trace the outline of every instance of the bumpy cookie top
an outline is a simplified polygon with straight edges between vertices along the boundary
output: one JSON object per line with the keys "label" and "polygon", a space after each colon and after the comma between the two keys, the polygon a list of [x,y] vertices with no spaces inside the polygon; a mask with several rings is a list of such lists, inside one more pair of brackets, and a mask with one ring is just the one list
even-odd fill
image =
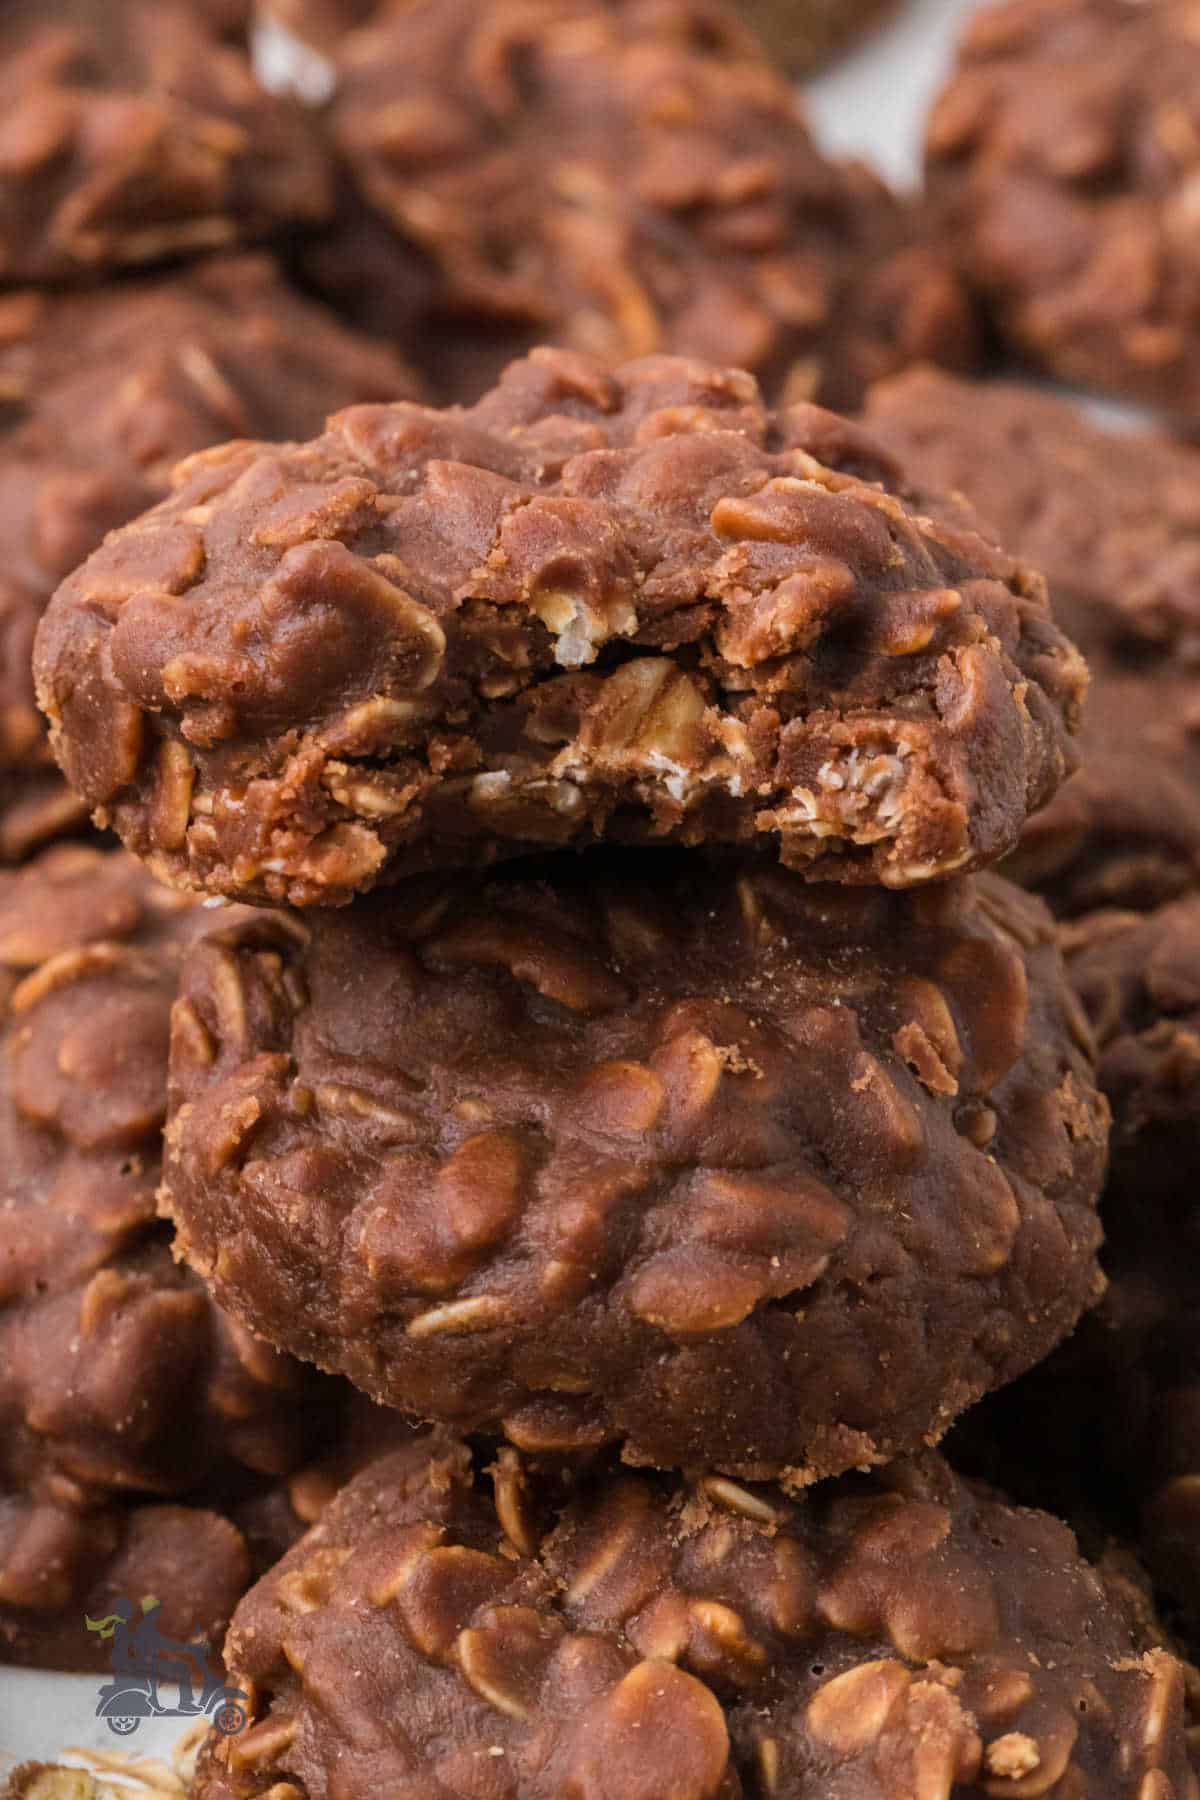
{"label": "bumpy cookie top", "polygon": [[[347,1384],[329,1382],[291,1397],[310,1409],[303,1440],[312,1457],[284,1474],[227,1480],[225,1462],[219,1457],[208,1477],[180,1502],[161,1503],[138,1493],[89,1494],[81,1508],[77,1496],[7,1491],[0,1476],[0,1663],[111,1672],[112,1643],[86,1631],[85,1618],[105,1619],[117,1599],[153,1595],[162,1603],[156,1620],[162,1633],[183,1641],[200,1634],[212,1651],[219,1651],[234,1606],[253,1579],[279,1560],[302,1533],[314,1524],[345,1482],[375,1458],[411,1439],[415,1428],[397,1413],[375,1407]],[[82,1800],[73,1789],[64,1800]]]}
{"label": "bumpy cookie top", "polygon": [[56,0],[51,16],[40,0],[8,0],[0,33],[0,102],[4,124],[0,148],[0,278],[15,281],[93,274],[191,251],[223,248],[292,223],[310,223],[326,217],[331,203],[328,170],[319,141],[296,107],[261,90],[243,51],[220,40],[199,9],[173,0]]}
{"label": "bumpy cookie top", "polygon": [[429,1440],[381,1460],[345,1489],[317,1527],[240,1604],[227,1645],[234,1678],[252,1688],[255,1718],[249,1731],[206,1747],[195,1788],[197,1800],[330,1800],[392,1794],[520,1800],[729,1800],[752,1794],[788,1800],[932,1800],[1086,1793],[1100,1800],[1190,1800],[1197,1788],[1185,1752],[1183,1668],[1166,1650],[1147,1647],[1122,1595],[1083,1560],[1066,1526],[963,1485],[933,1454],[816,1488],[800,1502],[712,1477],[688,1487],[627,1473],[598,1474],[565,1490],[505,1450],[486,1472],[461,1447]]}
{"label": "bumpy cookie top", "polygon": [[[791,84],[765,58],[734,8],[696,0],[421,0],[384,9],[339,44],[331,129],[354,189],[430,279],[410,324],[429,326],[434,360],[437,335],[498,339],[512,356],[535,343],[560,343],[616,363],[660,350],[712,358],[752,369],[771,393],[853,405],[869,380],[924,356],[966,367],[974,349],[973,323],[957,276],[914,210],[903,207],[865,168],[831,165],[814,146]],[[451,398],[475,398],[480,389],[453,381]]]}
{"label": "bumpy cookie top", "polygon": [[957,70],[933,112],[927,133],[930,183],[970,272],[994,305],[999,322],[1024,352],[1059,374],[1194,417],[1200,416],[1200,314],[1195,197],[1200,155],[1195,112],[1200,56],[1193,0],[1007,0],[974,16],[964,37]]}
{"label": "bumpy cookie top", "polygon": [[1044,891],[1057,912],[1074,915],[1102,906],[1154,907],[1200,881],[1200,451],[1165,436],[1106,431],[1067,400],[1018,384],[972,383],[924,368],[878,385],[867,399],[866,422],[922,483],[965,494],[1003,541],[1043,570],[1050,584],[1054,613],[1088,655],[1092,684],[1078,745],[1082,767],[1027,827],[1010,871]]}
{"label": "bumpy cookie top", "polygon": [[252,918],[212,937],[188,961],[175,1014],[166,1196],[186,1254],[253,1329],[420,1416],[494,1426],[530,1449],[631,1439],[631,1455],[664,1466],[705,1464],[802,1481],[883,1458],[940,1432],[965,1405],[1047,1353],[1096,1294],[1096,1198],[1105,1157],[1106,1113],[1092,1083],[1085,1024],[1072,1003],[1042,905],[993,878],[906,894],[815,887],[770,866],[708,868],[694,856],[644,852],[550,862],[542,874],[508,870],[492,881],[433,879],[305,920]]}
{"label": "bumpy cookie top", "polygon": [[601,839],[730,843],[763,836],[784,861],[814,877],[907,887],[998,856],[1063,776],[1086,674],[1081,659],[1052,622],[1041,577],[997,548],[966,508],[913,491],[889,456],[849,424],[806,404],[772,414],[750,376],[679,358],[648,358],[608,375],[594,360],[545,349],[518,364],[475,408],[440,412],[412,405],[349,409],[307,446],[232,445],[183,464],[172,499],[112,538],[59,590],[38,640],[39,691],[67,777],[164,877],[215,892],[304,903],[336,901],[409,872]]}
{"label": "bumpy cookie top", "polygon": [[0,1485],[73,1506],[128,1488],[175,1494],[237,1467],[272,1474],[290,1466],[304,1448],[299,1371],[214,1307],[200,1285],[174,1263],[155,1206],[166,1090],[168,1021],[183,947],[210,918],[176,894],[160,889],[124,854],[64,846],[17,873],[0,874],[0,1464]]}

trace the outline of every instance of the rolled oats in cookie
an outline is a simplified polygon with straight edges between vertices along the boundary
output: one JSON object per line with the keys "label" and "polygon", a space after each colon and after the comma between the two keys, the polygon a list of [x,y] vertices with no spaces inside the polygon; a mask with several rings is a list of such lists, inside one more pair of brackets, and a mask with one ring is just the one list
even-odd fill
{"label": "rolled oats in cookie", "polygon": [[164,1198],[183,1252],[244,1324],[297,1355],[344,1374],[381,1402],[467,1429],[499,1426],[517,1447],[575,1449],[621,1440],[632,1460],[809,1481],[934,1440],[966,1405],[1046,1354],[1097,1296],[1095,1200],[1105,1160],[1106,1112],[1093,1084],[1086,1028],[1066,988],[1048,916],[1037,900],[989,876],[910,893],[816,887],[783,870],[646,851],[507,866],[492,879],[431,877],[335,911],[248,919],[208,938],[187,963],[172,1028],[172,1094]]}
{"label": "rolled oats in cookie", "polygon": [[20,871],[0,873],[0,1660],[66,1668],[105,1667],[105,1650],[83,1629],[84,1614],[103,1619],[119,1595],[159,1595],[165,1629],[183,1639],[200,1632],[213,1645],[256,1567],[237,1511],[278,1487],[322,1448],[336,1394],[241,1327],[171,1255],[169,1231],[156,1216],[169,1018],[183,947],[213,921],[210,913],[152,882],[123,852],[60,845]]}
{"label": "rolled oats in cookie", "polygon": [[232,436],[287,437],[321,429],[328,412],[351,402],[417,396],[419,383],[394,352],[340,326],[326,310],[294,295],[266,258],[246,255],[214,260],[158,280],[114,283],[82,295],[17,291],[0,299],[0,861],[16,861],[42,841],[77,827],[87,811],[58,781],[35,700],[30,663],[34,631],[53,587],[115,527],[149,507],[169,490],[169,472],[178,458]]}
{"label": "rolled oats in cookie", "polygon": [[1200,416],[1200,251],[1195,219],[1200,147],[1195,98],[1200,78],[1200,43],[1192,0],[1003,0],[974,14],[961,44],[957,67],[926,128],[928,183],[953,245],[1011,347],[1060,378],[1144,402],[1195,422]]}
{"label": "rolled oats in cookie", "polygon": [[321,1429],[312,1436],[312,1457],[280,1479],[258,1484],[230,1506],[230,1516],[244,1537],[256,1577],[276,1564],[297,1540],[318,1521],[343,1487],[369,1464],[386,1453],[404,1446],[425,1429],[395,1409],[378,1406],[347,1382],[332,1379],[324,1385],[324,1412]]}
{"label": "rolled oats in cookie", "polygon": [[525,1800],[732,1800],[745,1794],[784,1800],[1002,1800],[1085,1793],[1094,1800],[1193,1800],[1198,1784],[1187,1763],[1184,1666],[1151,1639],[1123,1589],[1085,1562],[1065,1525],[963,1482],[933,1453],[814,1488],[800,1500],[715,1477],[684,1483],[609,1468],[564,1486],[506,1449],[490,1465],[453,1442],[429,1439],[380,1460],[345,1489],[321,1521],[239,1605],[226,1647],[234,1678],[254,1694],[253,1722],[242,1734],[208,1740],[198,1767],[195,1800],[373,1800],[378,1794]]}
{"label": "rolled oats in cookie", "polygon": [[[556,343],[618,363],[649,353],[674,351],[750,368],[770,394],[855,405],[866,382],[923,357],[970,367],[977,353],[975,322],[959,276],[919,207],[898,200],[866,166],[832,164],[816,149],[792,85],[766,58],[736,8],[699,0],[419,0],[378,10],[337,44],[329,126],[347,189],[368,216],[356,219],[342,201],[329,243],[314,243],[311,273],[366,324],[422,338],[422,360],[449,399],[474,401],[511,358],[540,343]],[[362,280],[364,238],[379,269],[391,266],[386,285]]]}
{"label": "rolled oats in cookie", "polygon": [[1005,852],[1067,771],[1086,669],[1051,617],[1041,576],[984,536],[969,508],[910,487],[901,469],[856,427],[807,404],[771,413],[749,375],[685,359],[650,357],[614,372],[566,351],[537,350],[470,410],[360,406],[335,417],[324,436],[302,446],[231,445],[183,464],[170,500],[114,536],[57,591],[35,650],[40,696],[67,779],[164,879],[214,893],[298,904],[335,903],[409,873],[594,842],[761,843],[811,878],[907,887],[971,868]]}
{"label": "rolled oats in cookie", "polygon": [[1092,681],[1079,739],[1080,769],[1028,825],[1009,871],[1043,891],[1057,912],[1073,915],[1108,906],[1151,908],[1200,883],[1200,450],[1168,436],[1107,430],[1066,399],[1019,384],[967,382],[926,368],[878,385],[869,396],[864,421],[924,484],[965,495],[1003,542],[1046,574],[1055,616],[1087,655]]}
{"label": "rolled oats in cookie", "polygon": [[216,250],[327,218],[332,202],[329,169],[321,143],[298,107],[261,89],[244,50],[222,39],[203,9],[174,0],[57,0],[51,9],[38,0],[6,0],[0,31],[0,170],[0,279],[8,283],[94,276],[187,253]]}

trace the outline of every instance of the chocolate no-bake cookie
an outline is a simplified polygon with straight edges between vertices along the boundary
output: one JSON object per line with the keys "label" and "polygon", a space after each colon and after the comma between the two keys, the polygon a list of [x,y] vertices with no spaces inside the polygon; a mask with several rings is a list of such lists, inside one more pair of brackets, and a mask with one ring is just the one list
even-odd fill
{"label": "chocolate no-bake cookie", "polygon": [[155,1207],[165,1106],[168,1023],[180,955],[212,916],[156,884],[125,854],[64,845],[20,871],[0,877],[0,1659],[100,1667],[103,1655],[82,1629],[83,1610],[104,1595],[158,1593],[169,1606],[167,1617],[205,1629],[225,1618],[252,1569],[243,1534],[224,1515],[239,1495],[277,1479],[311,1454],[326,1398],[319,1384],[218,1309],[194,1277],[176,1264]]}
{"label": "chocolate no-bake cookie", "polygon": [[51,9],[38,0],[6,0],[0,32],[0,277],[6,283],[91,276],[188,252],[219,249],[293,225],[325,220],[332,204],[329,171],[321,143],[298,107],[261,89],[243,50],[221,39],[200,9],[172,0],[57,0]]}
{"label": "chocolate no-bake cookie", "polygon": [[1105,1161],[1106,1115],[1044,907],[992,876],[908,894],[816,887],[767,864],[707,866],[699,857],[645,851],[505,867],[495,878],[432,878],[301,919],[264,915],[214,933],[187,962],[173,1021],[172,1105],[164,1195],[182,1249],[225,1304],[268,1339],[351,1379],[380,1401],[469,1429],[496,1425],[529,1450],[628,1440],[628,1455],[664,1466],[709,1465],[801,1483],[935,1439],[963,1407],[1045,1355],[1097,1295],[1095,1202]]}
{"label": "chocolate no-bake cookie", "polygon": [[167,491],[170,468],[184,455],[232,437],[284,439],[317,432],[330,412],[357,401],[420,397],[420,379],[392,348],[343,326],[327,308],[303,298],[283,279],[273,259],[260,252],[207,259],[157,277],[113,281],[81,292],[22,289],[0,298],[0,425],[39,432],[78,454],[102,454],[106,463],[137,470],[157,498]]}
{"label": "chocolate no-bake cookie", "polygon": [[[736,11],[707,0],[418,0],[379,11],[338,43],[329,126],[347,184],[365,211],[315,251],[310,272],[366,323],[423,340],[421,361],[449,399],[475,400],[511,358],[540,343],[557,343],[617,362],[657,351],[696,355],[749,368],[772,394],[855,405],[866,382],[924,356],[966,367],[976,350],[973,316],[956,271],[918,209],[898,201],[865,167],[832,165],[816,149],[789,81],[769,63]],[[364,245],[373,241],[369,261],[388,281],[363,281]]]}
{"label": "chocolate no-bake cookie", "polygon": [[0,298],[0,861],[16,861],[46,839],[79,826],[87,812],[56,776],[34,697],[30,660],[36,624],[55,585],[116,527],[167,493],[171,468],[181,456],[230,437],[289,437],[320,429],[329,412],[352,401],[413,396],[419,391],[416,379],[392,351],[342,328],[328,312],[295,296],[264,257],[246,256],[215,260],[162,280],[115,284],[75,296],[25,290]]}
{"label": "chocolate no-bake cookie", "polygon": [[24,869],[0,876],[0,1485],[79,1501],[114,1491],[185,1493],[202,1479],[217,1480],[226,1464],[274,1475],[293,1466],[306,1447],[301,1372],[216,1308],[194,1278],[175,1263],[155,1208],[164,1113],[169,1019],[182,952],[213,916],[155,883],[125,854],[72,846],[50,851]]}
{"label": "chocolate no-bake cookie", "polygon": [[[1185,1177],[1168,1193],[1162,1170],[1156,1170],[1145,1199],[1128,1190],[1107,1202],[1106,1220],[1113,1239],[1105,1256],[1110,1283],[1102,1304],[1076,1335],[1028,1381],[995,1398],[1002,1403],[994,1414],[985,1404],[980,1422],[1013,1465],[1022,1469],[1029,1496],[1055,1478],[1065,1493],[1073,1487],[1109,1526],[1129,1534],[1168,1604],[1193,1642],[1200,1623],[1200,1220],[1197,1216],[1195,1178]],[[1196,1049],[1191,1045],[1194,1085]]]}
{"label": "chocolate no-bake cookie", "polygon": [[646,358],[613,373],[568,351],[537,350],[473,409],[439,412],[413,405],[348,409],[312,444],[288,447],[235,444],[182,465],[172,499],[110,539],[58,592],[38,636],[39,691],[68,780],[164,878],[212,892],[305,904],[336,901],[419,869],[479,863],[534,847],[584,845],[597,839],[731,843],[758,838],[811,877],[905,887],[975,866],[1006,851],[1067,770],[1086,669],[1051,619],[1041,576],[998,549],[965,506],[912,489],[892,459],[852,425],[807,404],[770,414],[750,376],[679,358]]}
{"label": "chocolate no-bake cookie", "polygon": [[1079,741],[1081,768],[1027,827],[1011,871],[1042,889],[1059,912],[1080,913],[1099,906],[1152,907],[1200,882],[1200,451],[1164,436],[1113,432],[1087,418],[1068,400],[1018,384],[975,384],[924,368],[879,385],[868,398],[866,421],[923,484],[965,494],[1004,543],[1047,575],[1055,616],[1088,656],[1092,681]]}
{"label": "chocolate no-bake cookie", "polygon": [[244,41],[256,11],[256,0],[187,0],[211,26],[223,35],[238,41]]}
{"label": "chocolate no-bake cookie", "polygon": [[204,1748],[198,1767],[195,1800],[373,1800],[380,1795],[497,1800],[643,1800],[937,1800],[1081,1794],[1096,1800],[1191,1800],[1197,1790],[1186,1750],[1184,1667],[1148,1639],[1141,1609],[1085,1561],[1066,1526],[963,1483],[932,1453],[814,1489],[799,1501],[711,1476],[692,1485],[611,1470],[561,1486],[503,1450],[489,1470],[463,1447],[433,1438],[380,1460],[345,1490],[320,1522],[240,1604],[226,1647],[234,1678],[254,1695],[250,1729]]}
{"label": "chocolate no-bake cookie", "polygon": [[1200,417],[1200,256],[1196,209],[1200,140],[1195,97],[1200,81],[1200,41],[1190,0],[1006,0],[973,16],[963,39],[957,70],[933,111],[927,134],[929,182],[953,244],[1010,342],[1023,354],[1060,377],[1137,399],[1195,421]]}
{"label": "chocolate no-bake cookie", "polygon": [[1200,450],[1164,434],[1107,429],[1066,397],[1016,382],[974,382],[925,366],[879,384],[869,394],[863,417],[870,430],[911,467],[917,480],[943,492],[964,492],[986,522],[1041,569],[1049,584],[1055,611],[1088,652],[1098,645],[1144,658],[1169,649],[1186,662],[1200,664]]}

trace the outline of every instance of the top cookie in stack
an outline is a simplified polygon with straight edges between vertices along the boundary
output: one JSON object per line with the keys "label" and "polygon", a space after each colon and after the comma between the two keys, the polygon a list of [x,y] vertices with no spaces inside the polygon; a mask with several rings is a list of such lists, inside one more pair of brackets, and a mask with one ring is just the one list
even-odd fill
{"label": "top cookie in stack", "polygon": [[807,405],[769,412],[750,376],[686,360],[649,357],[614,372],[566,351],[537,350],[473,408],[442,412],[412,404],[350,409],[307,446],[232,445],[182,464],[169,500],[117,534],[60,588],[42,626],[36,658],[40,696],[68,779],[163,878],[234,898],[334,904],[411,872],[596,841],[761,846],[814,879],[905,887],[984,865],[1015,845],[1025,821],[1068,773],[1085,666],[1052,620],[1042,577],[995,546],[965,507],[914,490],[888,455],[844,422]]}

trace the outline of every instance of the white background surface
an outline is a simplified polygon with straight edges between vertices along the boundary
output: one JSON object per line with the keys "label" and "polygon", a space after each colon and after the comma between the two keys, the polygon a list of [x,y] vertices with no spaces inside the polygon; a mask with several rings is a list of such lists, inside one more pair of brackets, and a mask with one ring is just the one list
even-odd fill
{"label": "white background surface", "polygon": [[59,1761],[68,1746],[132,1755],[169,1758],[171,1749],[187,1730],[189,1720],[174,1718],[142,1721],[135,1733],[122,1739],[111,1734],[104,1721],[95,1718],[96,1699],[104,1677],[54,1674],[0,1667],[0,1784],[5,1780],[13,1767],[26,1760]]}
{"label": "white background surface", "polygon": [[[838,155],[859,156],[874,163],[894,184],[911,187],[919,179],[921,122],[948,66],[958,23],[978,6],[980,0],[907,0],[895,22],[809,86],[807,97],[812,125],[823,146]],[[58,1758],[68,1744],[166,1758],[188,1723],[177,1718],[143,1722],[134,1736],[118,1740],[94,1716],[99,1678],[42,1674],[0,1667],[0,1783],[21,1760]]]}

